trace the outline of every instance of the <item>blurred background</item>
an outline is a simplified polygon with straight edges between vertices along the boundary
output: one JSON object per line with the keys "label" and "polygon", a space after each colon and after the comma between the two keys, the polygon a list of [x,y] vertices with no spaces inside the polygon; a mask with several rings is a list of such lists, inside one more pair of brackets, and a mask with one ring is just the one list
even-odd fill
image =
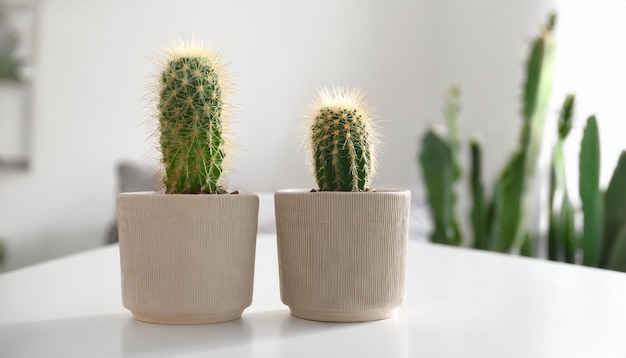
{"label": "blurred background", "polygon": [[[237,123],[232,132],[237,145],[235,171],[228,177],[231,188],[267,194],[282,188],[314,187],[301,146],[303,114],[317,88],[336,84],[363,88],[379,117],[379,126],[384,143],[374,187],[412,188],[417,208],[424,199],[417,159],[419,139],[427,127],[443,121],[442,110],[445,90],[454,83],[461,88],[461,110],[459,125],[463,144],[473,135],[483,140],[485,180],[491,184],[514,148],[521,125],[520,108],[523,68],[530,40],[546,21],[550,11],[557,12],[555,63],[552,102],[547,125],[555,127],[557,110],[567,93],[576,93],[578,115],[565,149],[569,186],[576,189],[578,146],[585,117],[597,114],[602,143],[601,185],[606,186],[621,151],[626,148],[626,110],[624,106],[626,75],[626,2],[614,0],[469,0],[375,0],[267,0],[0,0],[0,51],[18,67],[0,76],[0,235],[7,255],[0,271],[7,271],[105,244],[115,213],[115,194],[121,187],[118,165],[124,162],[143,168],[154,166],[149,120],[153,109],[145,98],[157,67],[149,60],[178,39],[194,35],[221,48],[235,76]],[[467,192],[461,191],[459,210],[467,210]],[[545,136],[543,153],[548,153],[554,138]],[[463,147],[463,165],[467,165],[467,148]]]}

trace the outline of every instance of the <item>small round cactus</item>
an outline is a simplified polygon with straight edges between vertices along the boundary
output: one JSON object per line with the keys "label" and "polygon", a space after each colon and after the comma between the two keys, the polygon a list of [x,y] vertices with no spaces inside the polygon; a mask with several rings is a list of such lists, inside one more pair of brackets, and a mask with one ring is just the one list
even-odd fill
{"label": "small round cactus", "polygon": [[189,42],[181,42],[171,50],[166,52],[160,74],[158,90],[158,133],[164,171],[162,181],[165,192],[171,194],[224,193],[220,180],[226,156],[226,144],[225,131],[227,127],[229,112],[226,98],[230,89],[228,75],[225,71],[219,53],[197,41],[193,40]]}
{"label": "small round cactus", "polygon": [[321,90],[313,101],[310,128],[310,148],[314,166],[314,172],[320,191],[366,191],[376,167],[375,163],[377,139],[372,121],[372,115],[362,92],[356,89],[334,88]]}

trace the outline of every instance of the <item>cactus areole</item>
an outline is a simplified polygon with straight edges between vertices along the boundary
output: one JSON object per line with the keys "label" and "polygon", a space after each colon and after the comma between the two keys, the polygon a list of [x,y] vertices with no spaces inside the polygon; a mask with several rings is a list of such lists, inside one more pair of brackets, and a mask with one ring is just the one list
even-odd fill
{"label": "cactus areole", "polygon": [[312,107],[310,130],[310,140],[314,174],[320,191],[366,191],[375,168],[375,150],[376,138],[373,128],[370,111],[362,93],[356,89],[348,90],[340,88],[333,88],[332,90],[324,89],[319,92]]}
{"label": "cactus areole", "polygon": [[220,180],[223,170],[223,163],[226,156],[225,148],[224,127],[225,108],[224,97],[226,91],[222,67],[219,61],[219,55],[198,43],[193,42],[182,44],[169,52],[161,70],[158,98],[159,140],[164,170],[163,181],[165,192],[171,194],[224,193]]}

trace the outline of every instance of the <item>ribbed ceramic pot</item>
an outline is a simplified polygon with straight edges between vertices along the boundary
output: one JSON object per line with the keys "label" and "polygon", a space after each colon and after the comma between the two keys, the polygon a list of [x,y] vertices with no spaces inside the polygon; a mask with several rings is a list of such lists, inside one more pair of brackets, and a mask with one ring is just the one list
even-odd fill
{"label": "ribbed ceramic pot", "polygon": [[146,322],[169,324],[193,324],[214,323],[238,319],[252,300],[259,199],[256,194],[218,195],[177,195],[148,192],[117,194],[117,215],[119,234],[123,305],[132,312],[135,319]]}
{"label": "ribbed ceramic pot", "polygon": [[410,202],[410,191],[382,191],[361,193],[343,192],[311,192],[304,190],[284,190],[275,192],[275,202],[281,299],[290,309],[292,315],[309,320],[341,322],[371,321],[393,317],[405,298],[406,256]]}

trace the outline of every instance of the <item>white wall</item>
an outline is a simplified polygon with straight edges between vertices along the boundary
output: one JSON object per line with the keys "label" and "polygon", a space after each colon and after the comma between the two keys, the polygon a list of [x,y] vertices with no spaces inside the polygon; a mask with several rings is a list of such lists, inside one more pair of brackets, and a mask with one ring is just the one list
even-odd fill
{"label": "white wall", "polygon": [[[122,159],[149,162],[148,126],[144,124],[150,113],[143,98],[155,68],[147,59],[179,37],[193,34],[222,46],[234,72],[240,113],[234,133],[241,150],[236,153],[238,173],[231,176],[233,188],[257,192],[314,185],[305,165],[303,153],[297,151],[302,114],[317,87],[335,84],[363,86],[380,117],[385,144],[379,176],[373,181],[376,187],[413,187],[419,181],[416,157],[418,138],[429,123],[440,122],[443,93],[452,82],[462,86],[463,109],[460,126],[464,137],[476,132],[484,139],[486,176],[493,179],[512,150],[519,130],[519,103],[523,64],[529,38],[535,34],[553,5],[559,11],[557,67],[554,98],[559,102],[568,90],[580,93],[580,113],[598,113],[606,158],[602,176],[604,184],[620,149],[625,147],[621,117],[619,83],[625,83],[624,54],[620,47],[626,24],[620,23],[626,12],[619,1],[425,0],[421,1],[305,0],[301,1],[203,0],[47,0],[42,2],[35,101],[34,143],[31,169],[27,172],[0,171],[0,233],[9,243],[9,269],[100,244],[114,212],[115,163]],[[462,209],[468,204],[463,194]]]}
{"label": "white wall", "polygon": [[302,152],[298,152],[302,115],[317,87],[336,84],[363,87],[382,120],[381,131],[386,141],[376,186],[409,187],[417,177],[414,159],[420,109],[427,104],[422,98],[431,90],[419,85],[430,81],[428,69],[431,56],[421,43],[428,23],[420,3],[397,1],[374,1],[363,5],[362,1],[260,1],[49,0],[42,3],[35,100],[34,143],[31,169],[27,172],[0,171],[0,232],[7,240],[10,253],[8,267],[12,268],[100,244],[109,221],[113,218],[115,184],[114,165],[121,159],[150,162],[150,145],[145,141],[150,128],[144,124],[152,112],[143,98],[156,68],[148,60],[179,37],[194,36],[206,39],[223,48],[233,71],[237,73],[235,102],[240,112],[234,134],[241,151],[235,152],[237,173],[231,176],[232,187],[249,191],[272,191],[276,189],[313,186]]}

